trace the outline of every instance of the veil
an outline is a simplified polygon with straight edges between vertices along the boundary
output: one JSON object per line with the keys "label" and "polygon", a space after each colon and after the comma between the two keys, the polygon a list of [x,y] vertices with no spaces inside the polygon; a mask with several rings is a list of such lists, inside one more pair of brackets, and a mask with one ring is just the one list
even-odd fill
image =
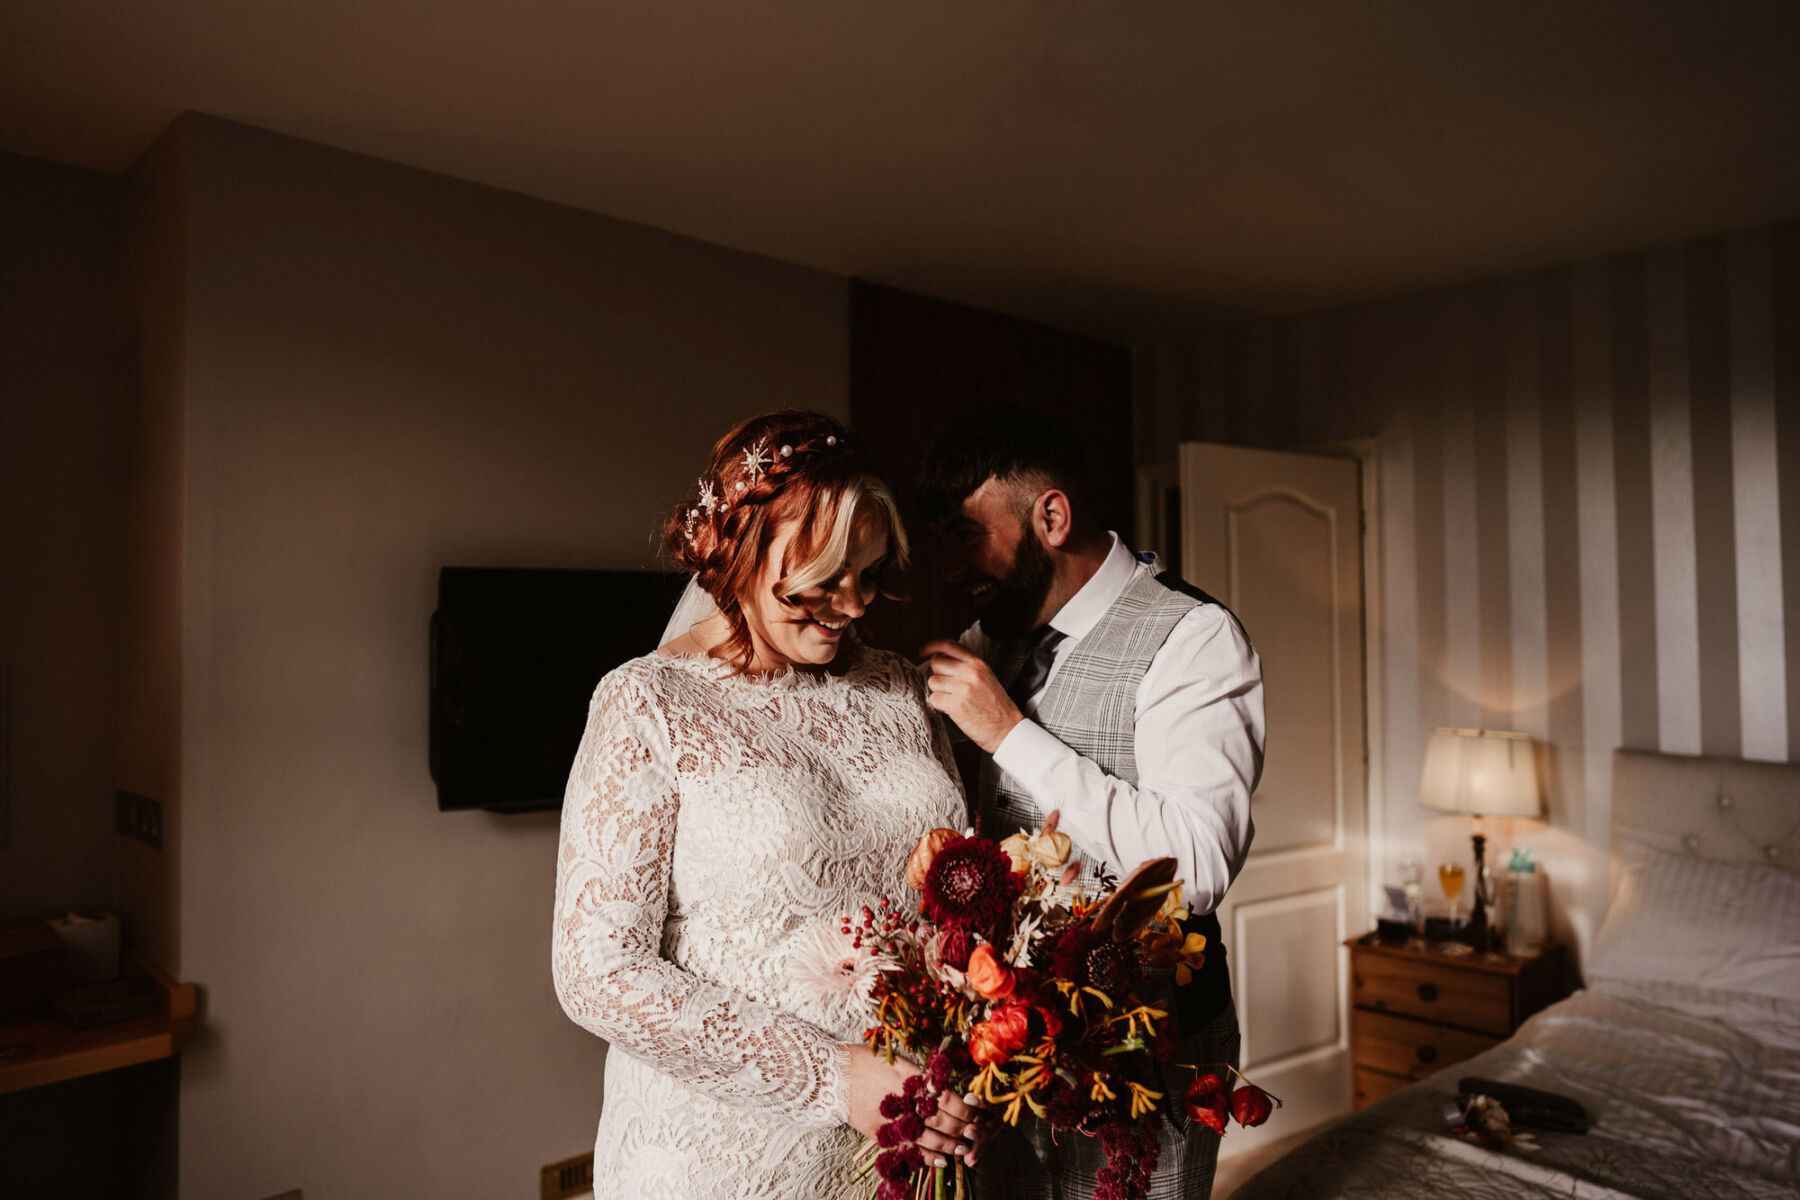
{"label": "veil", "polygon": [[657,645],[665,645],[687,632],[700,622],[716,614],[719,610],[711,595],[699,584],[697,576],[691,576],[680,597]]}

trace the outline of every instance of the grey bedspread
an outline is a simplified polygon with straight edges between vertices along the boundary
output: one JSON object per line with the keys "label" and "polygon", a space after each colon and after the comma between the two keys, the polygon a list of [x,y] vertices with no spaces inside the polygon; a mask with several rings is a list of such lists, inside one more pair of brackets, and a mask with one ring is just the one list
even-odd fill
{"label": "grey bedspread", "polygon": [[[1610,985],[1577,993],[1528,1021],[1510,1040],[1468,1062],[1458,1064],[1334,1125],[1249,1181],[1234,1200],[1341,1197],[1471,1197],[1479,1200],[1536,1197],[1671,1200],[1730,1200],[1800,1196],[1800,1009],[1772,1001],[1672,985]],[[1586,1106],[1594,1125],[1586,1136],[1538,1133],[1536,1152],[1496,1152],[1448,1134],[1444,1112],[1465,1075],[1504,1080],[1572,1096]]]}

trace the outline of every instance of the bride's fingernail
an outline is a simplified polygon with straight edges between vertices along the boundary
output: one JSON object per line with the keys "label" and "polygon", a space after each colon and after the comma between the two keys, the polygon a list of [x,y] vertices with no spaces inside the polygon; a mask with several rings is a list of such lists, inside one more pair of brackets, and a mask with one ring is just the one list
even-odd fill
{"label": "bride's fingernail", "polygon": [[947,1164],[947,1160],[940,1155],[934,1158],[934,1166],[938,1168],[944,1168]]}

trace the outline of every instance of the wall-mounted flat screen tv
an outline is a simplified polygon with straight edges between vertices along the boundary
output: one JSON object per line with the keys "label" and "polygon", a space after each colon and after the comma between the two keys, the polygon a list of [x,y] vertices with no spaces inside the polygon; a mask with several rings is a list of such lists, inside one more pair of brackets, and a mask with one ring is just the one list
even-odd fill
{"label": "wall-mounted flat screen tv", "polygon": [[654,650],[687,577],[667,572],[447,567],[440,570],[437,608],[431,620],[429,762],[440,810],[524,811],[559,808],[595,686],[604,674],[624,662]]}

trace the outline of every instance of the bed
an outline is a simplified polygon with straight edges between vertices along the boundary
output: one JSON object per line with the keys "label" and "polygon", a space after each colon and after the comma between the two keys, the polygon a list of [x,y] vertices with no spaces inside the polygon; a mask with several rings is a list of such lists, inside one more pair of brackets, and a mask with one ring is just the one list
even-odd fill
{"label": "bed", "polygon": [[[1512,1038],[1331,1126],[1246,1182],[1233,1200],[1297,1197],[1416,1197],[1733,1198],[1800,1196],[1800,766],[1618,751],[1614,763],[1611,896],[1607,919],[1588,958],[1589,986],[1527,1021]],[[1496,1152],[1448,1133],[1445,1112],[1466,1075],[1516,1083],[1573,1097],[1585,1107],[1593,1124],[1587,1135],[1536,1133],[1536,1150]]]}

